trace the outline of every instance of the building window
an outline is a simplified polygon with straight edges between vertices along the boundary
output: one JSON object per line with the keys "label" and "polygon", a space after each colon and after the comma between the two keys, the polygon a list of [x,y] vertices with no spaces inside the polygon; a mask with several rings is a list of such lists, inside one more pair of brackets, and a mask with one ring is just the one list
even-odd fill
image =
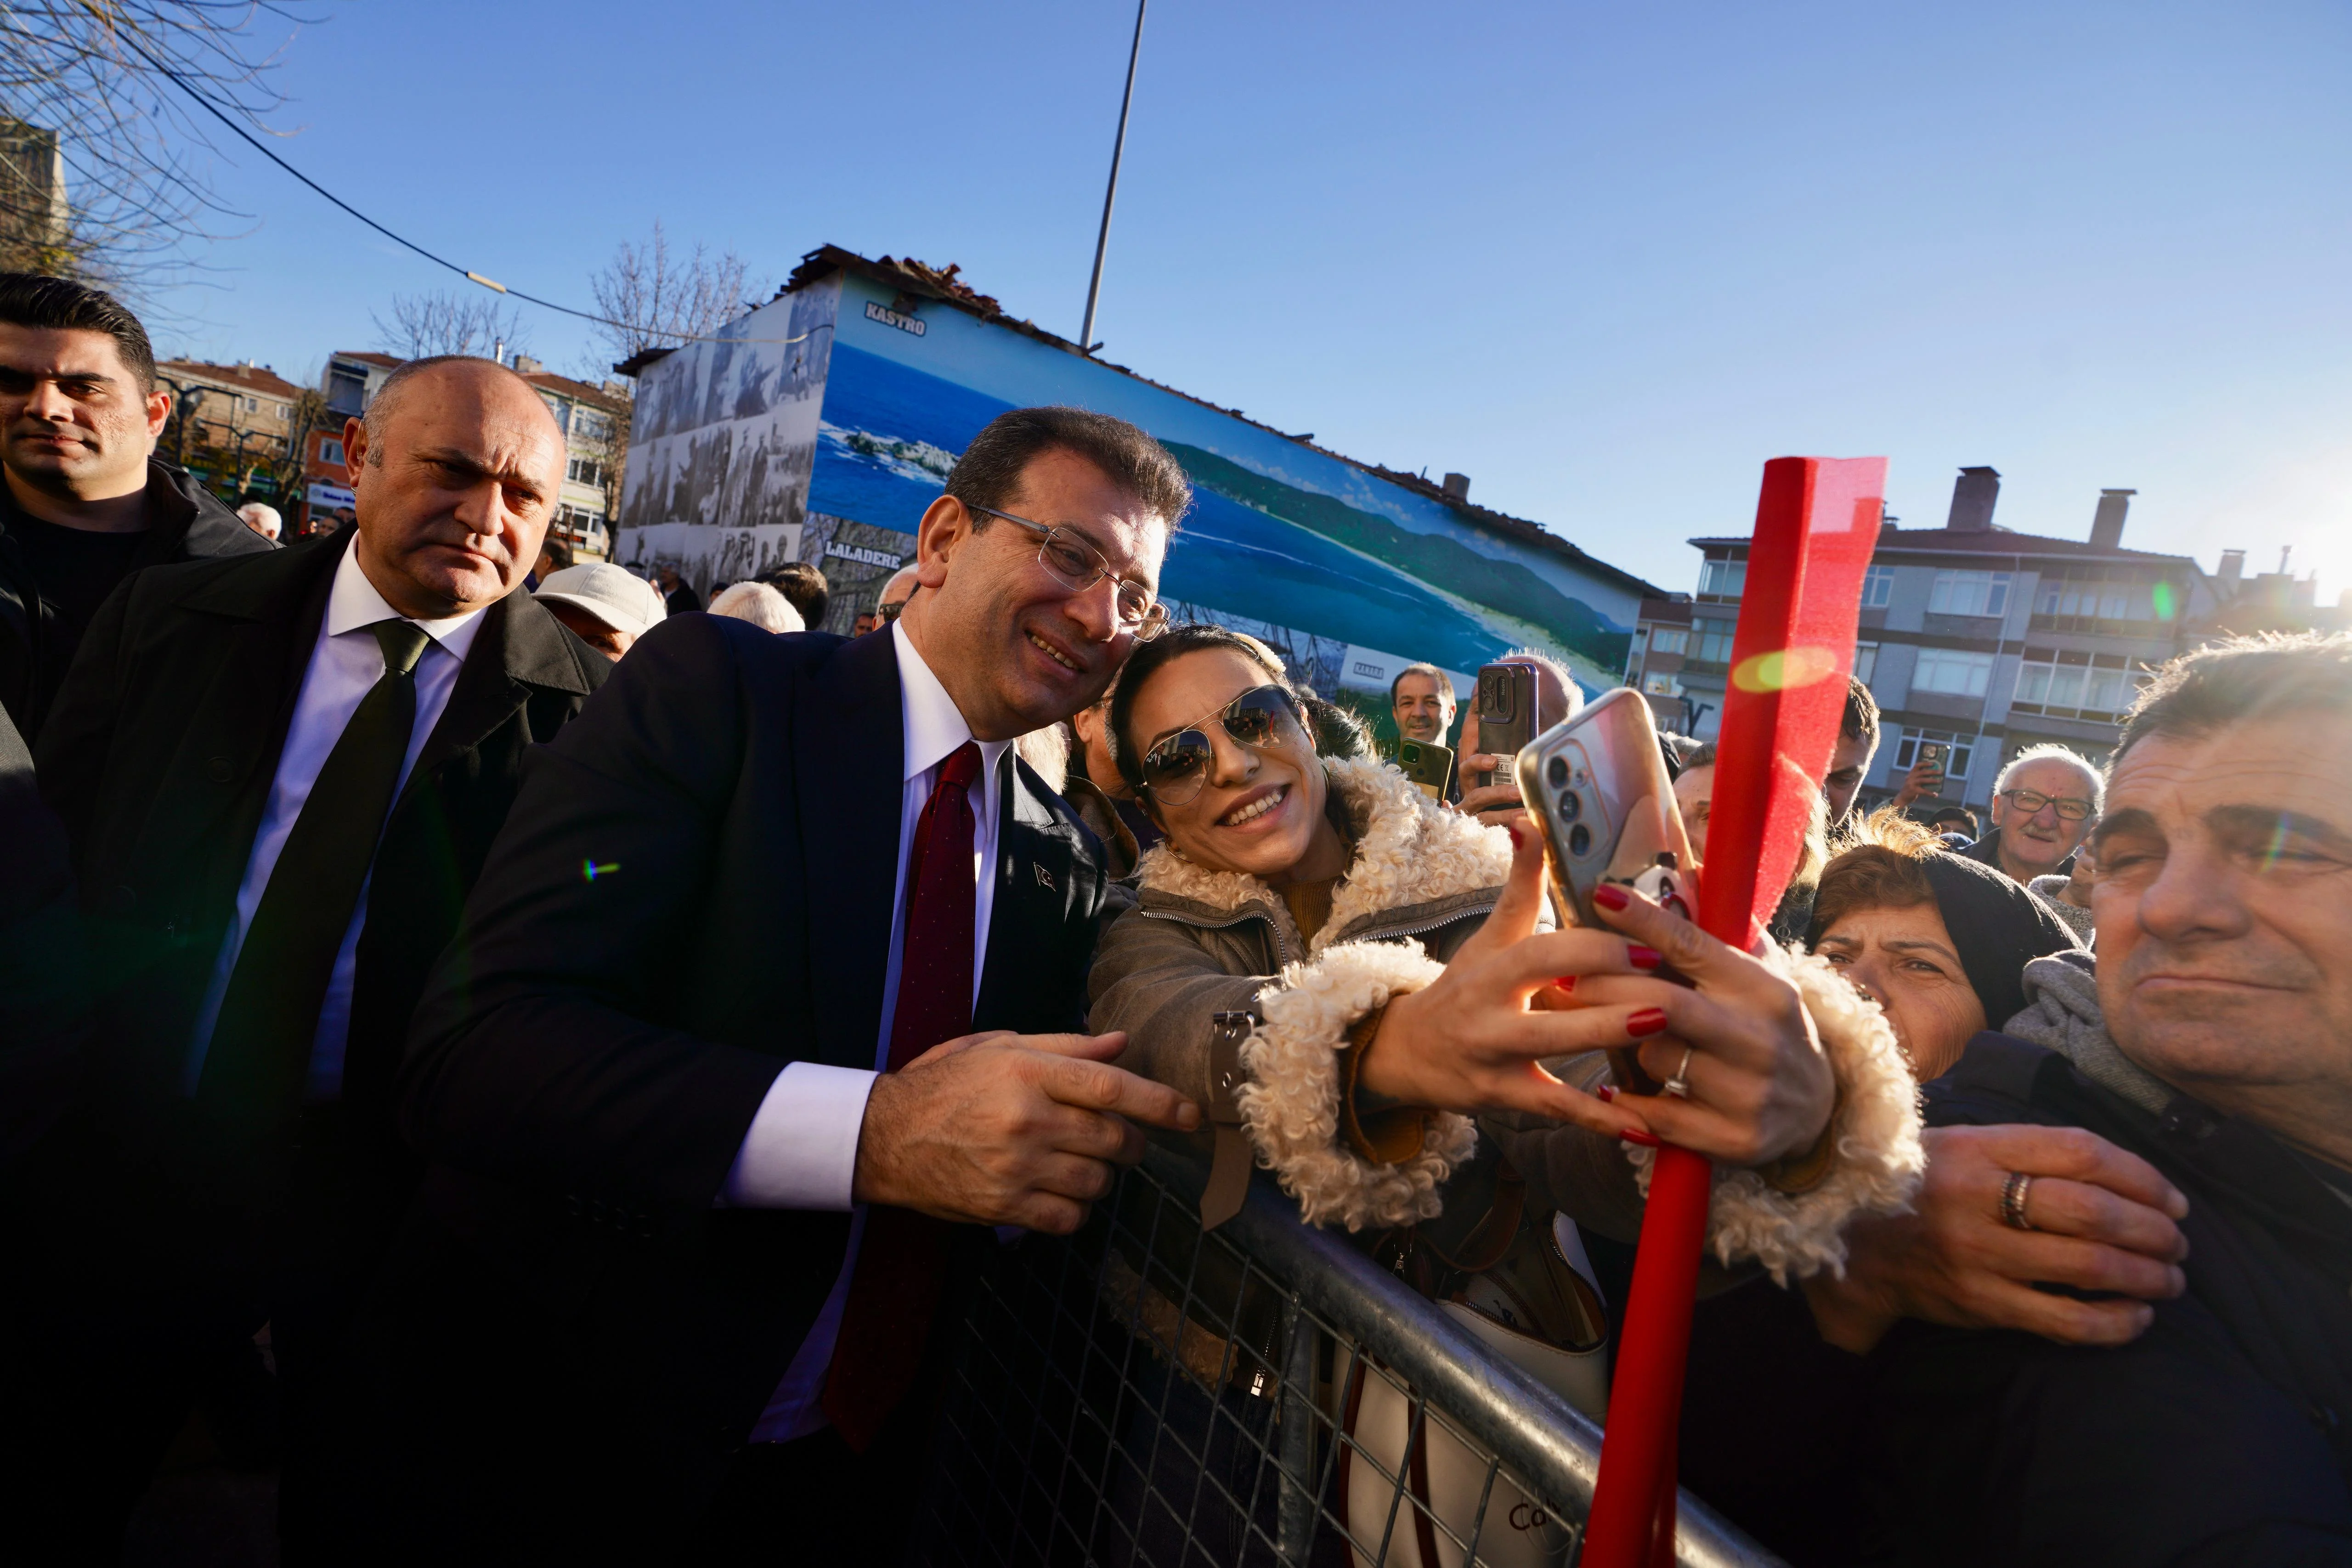
{"label": "building window", "polygon": [[1873,565],[1866,570],[1861,602],[1863,609],[1885,609],[1890,602],[1895,570],[1889,566]]}
{"label": "building window", "polygon": [[1696,664],[1727,666],[1730,661],[1735,622],[1696,618],[1691,628],[1691,657]]}
{"label": "building window", "polygon": [[1930,612],[1958,615],[1995,617],[2006,614],[2008,596],[2012,581],[2012,573],[1972,570],[1939,570],[1936,575],[1929,604]]}
{"label": "building window", "polygon": [[1911,683],[1912,691],[1983,698],[1995,658],[1990,653],[1969,653],[1937,647],[1921,647]]}
{"label": "building window", "polygon": [[1704,564],[1698,592],[1701,598],[1738,599],[1743,591],[1746,560],[1710,557]]}
{"label": "building window", "polygon": [[2053,652],[2027,649],[2020,667],[2012,710],[2105,722],[2114,722],[2130,704],[2137,687],[2126,657],[2119,654],[2088,654],[2074,651]]}
{"label": "building window", "polygon": [[572,457],[567,465],[567,477],[572,482],[589,486],[598,486],[604,482],[604,471],[603,465],[592,458]]}
{"label": "building window", "polygon": [[1873,679],[1879,645],[1875,643],[1857,643],[1852,667],[1852,676],[1868,685]]}
{"label": "building window", "polygon": [[1665,674],[1654,674],[1646,676],[1642,688],[1646,695],[1674,697],[1681,695],[1678,683],[1674,675]]}
{"label": "building window", "polygon": [[2036,595],[2033,623],[2037,629],[2061,631],[2144,630],[2176,618],[2186,597],[2183,588],[2170,580],[2154,580],[2143,575],[2144,569],[2078,564],[2043,574]]}
{"label": "building window", "polygon": [[334,465],[343,465],[345,460],[343,443],[339,437],[322,436],[319,443],[318,458],[322,464]]}
{"label": "building window", "polygon": [[244,411],[247,413],[254,413],[257,411],[257,400],[250,395],[243,399]]}
{"label": "building window", "polygon": [[610,439],[613,426],[610,417],[583,408],[575,411],[574,434],[584,440],[601,444]]}
{"label": "building window", "polygon": [[1681,654],[1685,652],[1688,639],[1688,629],[1684,627],[1653,627],[1649,645],[1651,653],[1664,654]]}
{"label": "building window", "polygon": [[1917,759],[1917,746],[1922,741],[1944,744],[1949,747],[1946,759],[1946,779],[1955,782],[1965,782],[1969,772],[1975,737],[1948,732],[1923,730],[1906,730],[1897,744],[1889,777],[1896,778],[1907,774]]}

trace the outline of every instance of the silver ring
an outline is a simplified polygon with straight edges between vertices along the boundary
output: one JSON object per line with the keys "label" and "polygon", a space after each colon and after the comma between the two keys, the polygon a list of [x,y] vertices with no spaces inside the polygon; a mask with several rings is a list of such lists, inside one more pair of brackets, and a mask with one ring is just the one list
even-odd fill
{"label": "silver ring", "polygon": [[1695,1048],[1686,1047],[1685,1053],[1674,1074],[1661,1087],[1661,1094],[1687,1099],[1689,1092],[1689,1086],[1685,1076],[1688,1066],[1695,1053]]}
{"label": "silver ring", "polygon": [[2007,1176],[2000,1200],[2000,1218],[2007,1226],[2021,1231],[2032,1231],[2039,1229],[2027,1218],[2026,1208],[2031,1186],[2035,1179],[2034,1176],[2020,1171],[2012,1171]]}

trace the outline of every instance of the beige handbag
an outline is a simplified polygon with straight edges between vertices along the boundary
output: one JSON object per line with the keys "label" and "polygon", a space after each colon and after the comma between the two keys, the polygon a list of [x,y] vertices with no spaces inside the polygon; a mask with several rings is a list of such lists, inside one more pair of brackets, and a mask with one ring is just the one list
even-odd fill
{"label": "beige handbag", "polygon": [[[1407,1456],[1412,1404],[1391,1378],[1359,1365],[1344,1395],[1343,1427],[1364,1458],[1349,1485],[1356,1454],[1343,1448],[1338,1465],[1340,1511],[1354,1542],[1356,1568],[1462,1568],[1484,1496],[1484,1524],[1477,1539],[1478,1562],[1495,1568],[1557,1568],[1567,1561],[1573,1532],[1501,1473],[1487,1492],[1488,1457],[1466,1445],[1436,1418],[1423,1420],[1422,1439]],[[1454,1289],[1437,1304],[1495,1354],[1526,1371],[1598,1423],[1605,1414],[1608,1377],[1605,1308],[1573,1222],[1558,1214],[1548,1226],[1533,1219],[1522,1226],[1508,1252],[1492,1267],[1448,1281]],[[1409,1498],[1400,1500],[1388,1479],[1402,1469]],[[1386,1537],[1386,1556],[1374,1561]]]}

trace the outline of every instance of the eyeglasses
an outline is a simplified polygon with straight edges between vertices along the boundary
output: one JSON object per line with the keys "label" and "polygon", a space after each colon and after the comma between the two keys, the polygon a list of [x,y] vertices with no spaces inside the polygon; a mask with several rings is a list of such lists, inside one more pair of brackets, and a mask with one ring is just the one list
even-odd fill
{"label": "eyeglasses", "polygon": [[967,509],[1018,525],[1041,536],[1038,562],[1050,577],[1073,592],[1085,592],[1108,576],[1117,582],[1117,612],[1120,628],[1142,642],[1158,636],[1169,622],[1168,608],[1155,601],[1154,591],[1138,583],[1116,576],[1106,558],[1093,543],[1068,528],[1045,525],[990,507],[966,503]]}
{"label": "eyeglasses", "polygon": [[2015,809],[2030,816],[2039,812],[2045,805],[2053,807],[2058,817],[2068,821],[2081,821],[2091,816],[2094,810],[2093,802],[2084,799],[2050,796],[2038,791],[2020,788],[1999,792],[2000,796],[2009,800]]}
{"label": "eyeglasses", "polygon": [[1227,736],[1241,744],[1261,751],[1306,739],[1287,694],[1278,686],[1266,685],[1244,692],[1214,712],[1157,742],[1144,756],[1142,766],[1145,786],[1162,806],[1180,806],[1197,797],[1205,780],[1214,754],[1213,742],[1202,727],[1219,721]]}
{"label": "eyeglasses", "polygon": [[877,623],[886,625],[897,622],[905,607],[906,600],[878,604],[877,611]]}

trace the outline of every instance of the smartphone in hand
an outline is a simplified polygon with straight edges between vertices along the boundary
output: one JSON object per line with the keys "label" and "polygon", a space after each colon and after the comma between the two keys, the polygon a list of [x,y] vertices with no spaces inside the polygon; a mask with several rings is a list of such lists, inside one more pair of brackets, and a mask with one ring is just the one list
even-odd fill
{"label": "smartphone in hand", "polygon": [[[1579,925],[1606,929],[1594,912],[1591,892],[1604,882],[1627,886],[1686,917],[1696,917],[1697,873],[1647,701],[1630,687],[1608,692],[1570,718],[1535,738],[1517,757],[1517,777],[1529,812],[1543,831],[1549,865]],[[1658,1085],[1640,1068],[1633,1047],[1610,1051],[1613,1073],[1621,1086],[1654,1094]]]}
{"label": "smartphone in hand", "polygon": [[[1499,758],[1507,758],[1528,747],[1534,735],[1538,711],[1538,677],[1535,666],[1518,663],[1496,663],[1482,666],[1476,679],[1476,710],[1479,720],[1479,750]],[[1492,771],[1480,773],[1476,785],[1483,788],[1496,782]]]}
{"label": "smartphone in hand", "polygon": [[1408,740],[1400,741],[1396,759],[1397,765],[1406,777],[1433,800],[1443,802],[1446,785],[1451,776],[1454,754],[1452,749],[1443,746]]}

